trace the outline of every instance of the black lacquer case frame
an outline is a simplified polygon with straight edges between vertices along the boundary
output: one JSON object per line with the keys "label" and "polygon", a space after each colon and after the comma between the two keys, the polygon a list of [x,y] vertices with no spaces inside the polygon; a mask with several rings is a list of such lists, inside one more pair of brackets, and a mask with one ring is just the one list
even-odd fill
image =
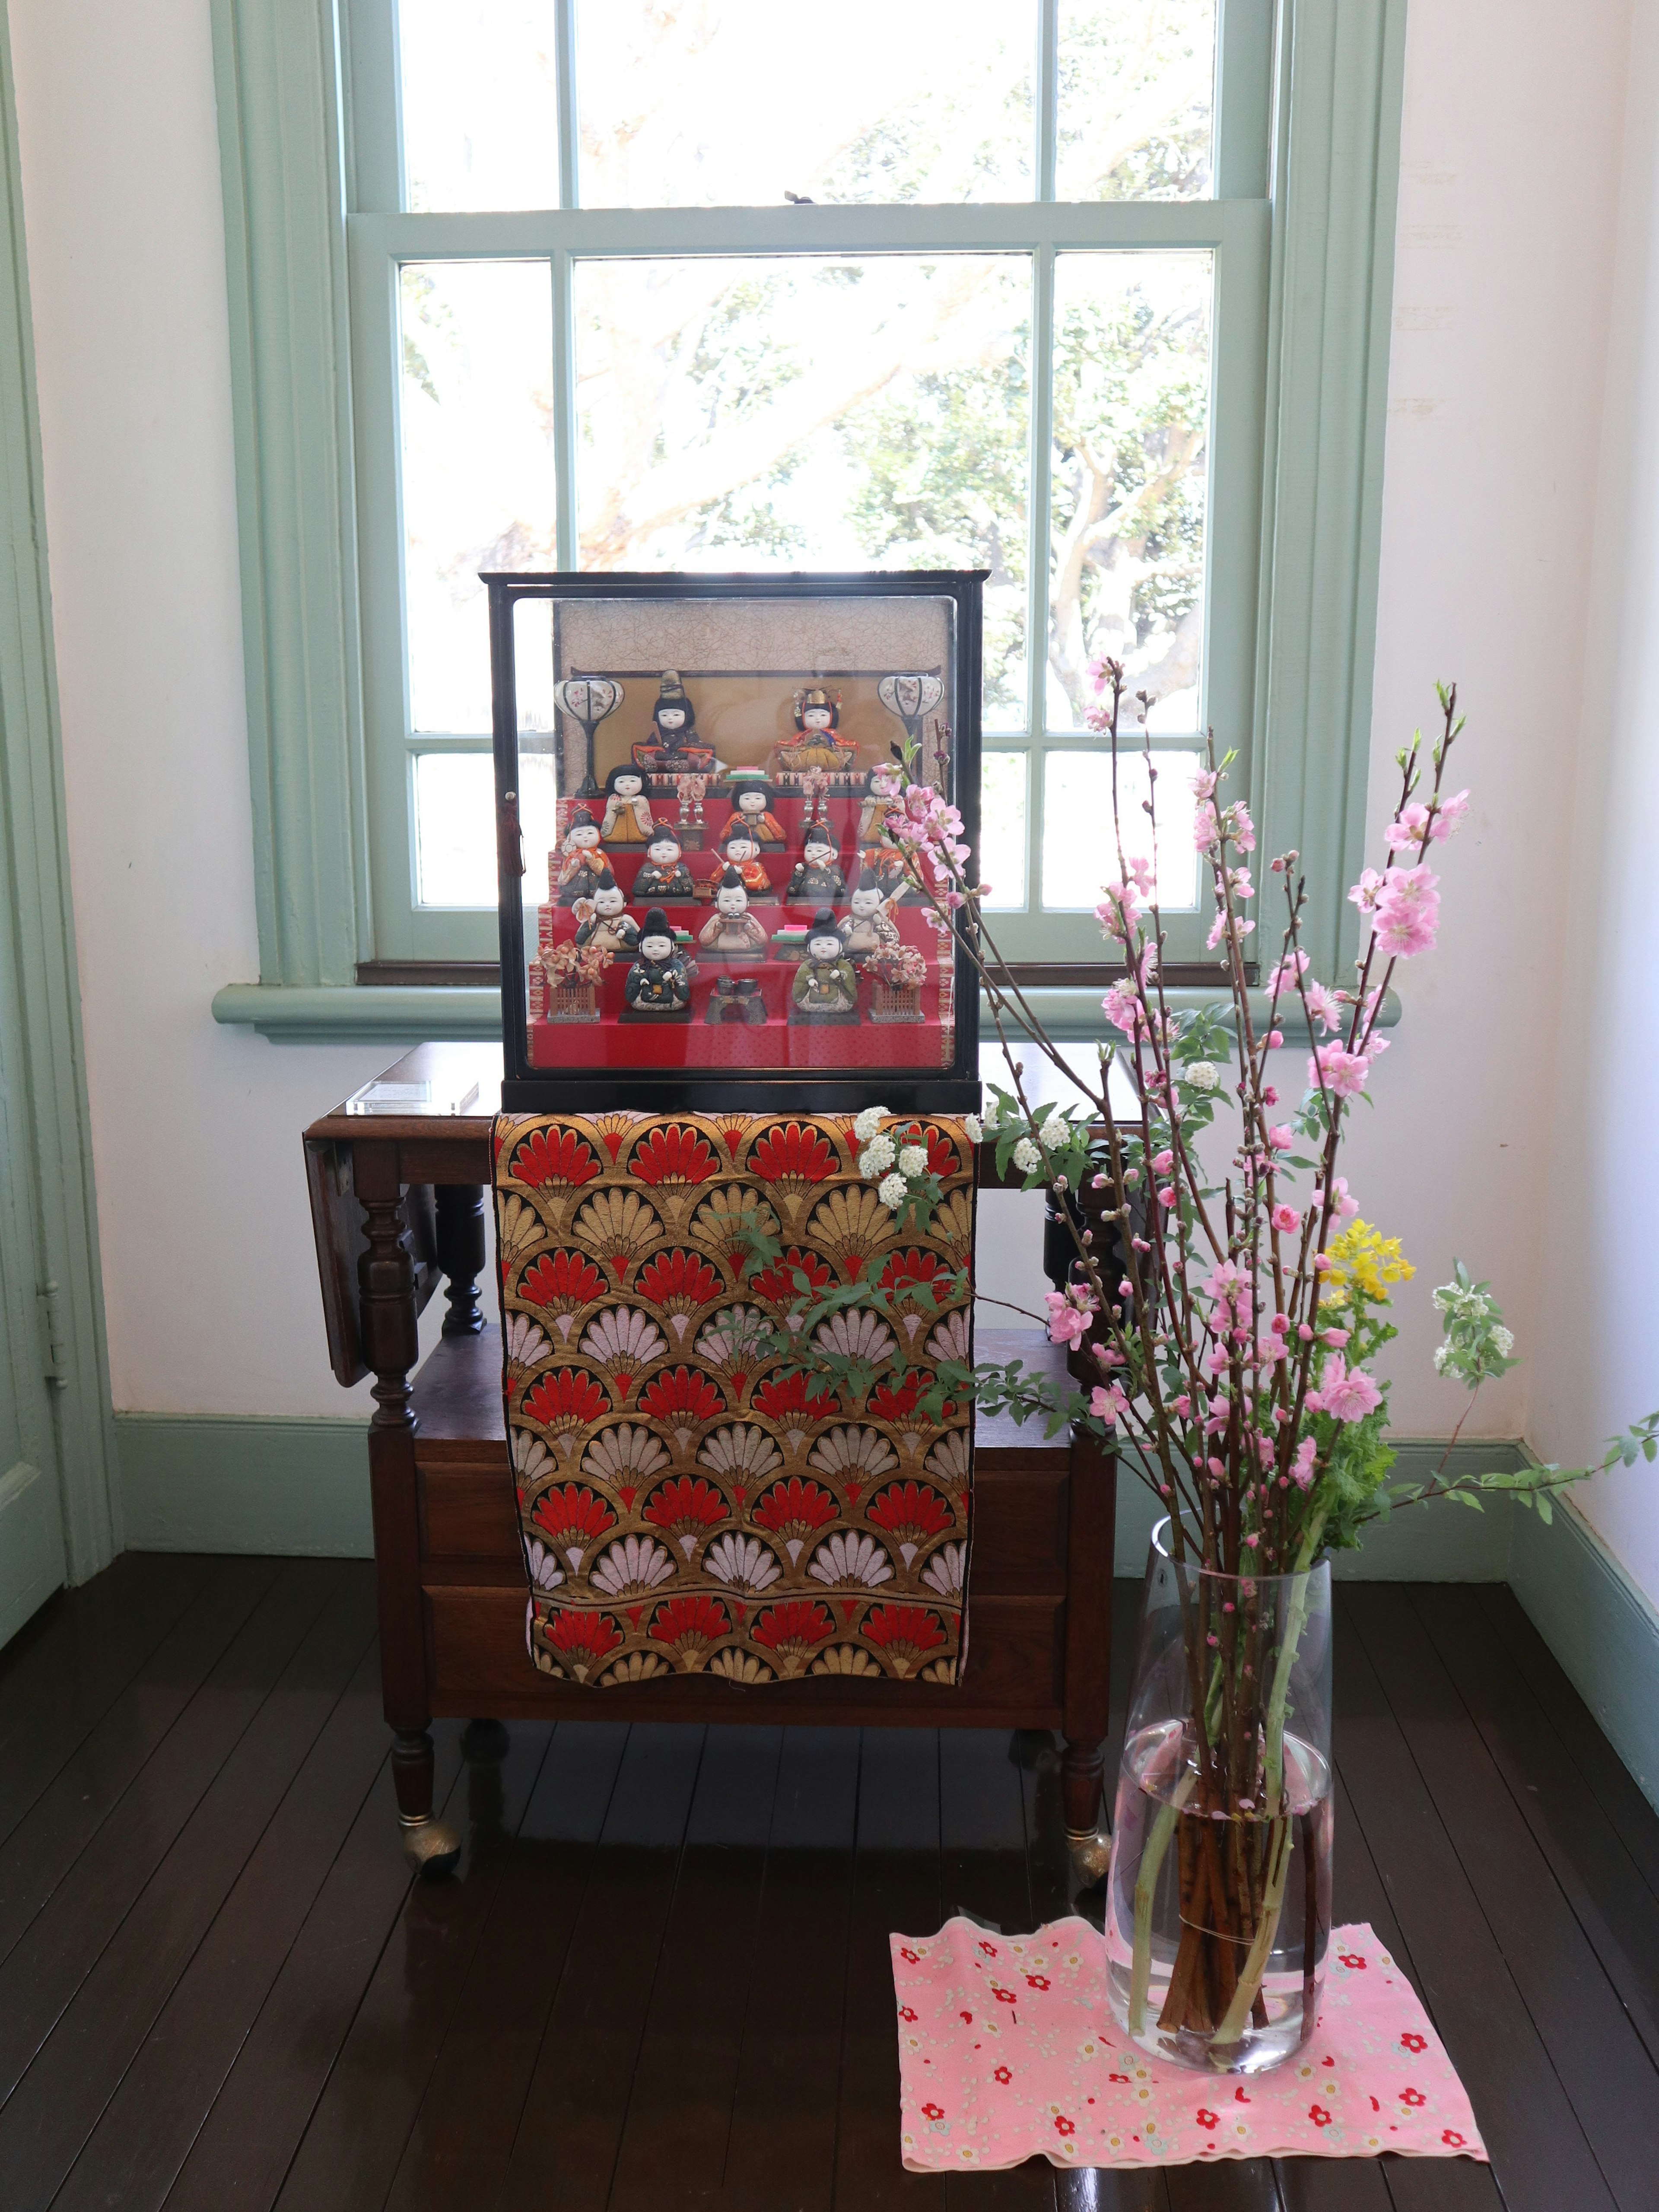
{"label": "black lacquer case frame", "polygon": [[[504,1048],[503,1108],[515,1111],[670,1110],[963,1111],[979,1108],[977,982],[969,957],[902,885],[866,787],[869,774],[905,732],[920,743],[918,780],[933,781],[958,809],[978,874],[982,570],[711,575],[555,573],[489,574]],[[653,963],[637,940],[666,926],[672,949]],[[884,894],[878,918],[864,919],[873,867]],[[748,853],[725,842],[741,815],[753,834]],[[832,848],[826,888],[823,852],[805,850],[817,826]],[[845,942],[846,958],[830,957],[825,910]],[[685,896],[660,899],[643,886],[679,882]],[[903,653],[902,642],[938,638],[938,651]],[[752,666],[733,643],[752,635],[758,647]],[[720,895],[741,869],[745,895]],[[544,621],[526,602],[551,603]]]}

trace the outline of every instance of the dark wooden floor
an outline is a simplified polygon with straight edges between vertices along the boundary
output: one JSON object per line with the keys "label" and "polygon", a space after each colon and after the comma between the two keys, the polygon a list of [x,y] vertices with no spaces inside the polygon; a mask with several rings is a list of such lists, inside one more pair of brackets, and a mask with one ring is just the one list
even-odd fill
{"label": "dark wooden floor", "polygon": [[163,2206],[172,2212],[438,2207],[677,2208],[1134,2207],[1168,2212],[1437,2212],[1437,2208],[1648,2212],[1659,2195],[1659,1825],[1507,1591],[1375,1586],[1343,1592],[1339,1642],[1337,1915],[1371,1920],[1411,1972],[1462,2070],[1496,2162],[1263,2163],[1148,2173],[906,2178],[897,2166],[896,2035],[886,1933],[928,1930],[959,1905],[1012,1930],[1067,1909],[1055,1766],[1046,1740],[945,1732],[514,1726],[504,1759],[463,1759],[459,1727],[441,1729],[441,1795],[468,1840],[459,1879],[410,1887],[398,1849],[366,1565],[128,1556],[83,1590],[60,1595],[0,1658],[0,2207],[10,2212]]}

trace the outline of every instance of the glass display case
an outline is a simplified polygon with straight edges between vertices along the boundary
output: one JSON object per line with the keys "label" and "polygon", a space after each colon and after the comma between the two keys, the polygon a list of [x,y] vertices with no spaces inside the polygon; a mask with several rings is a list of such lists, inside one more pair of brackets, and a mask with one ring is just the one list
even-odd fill
{"label": "glass display case", "polygon": [[508,574],[489,575],[505,1055],[504,1107],[515,1112],[620,1107],[971,1111],[979,1106],[977,991],[970,959],[906,862],[871,772],[908,746],[910,781],[931,785],[960,811],[969,853],[978,850],[980,628],[983,571],[738,576]]}

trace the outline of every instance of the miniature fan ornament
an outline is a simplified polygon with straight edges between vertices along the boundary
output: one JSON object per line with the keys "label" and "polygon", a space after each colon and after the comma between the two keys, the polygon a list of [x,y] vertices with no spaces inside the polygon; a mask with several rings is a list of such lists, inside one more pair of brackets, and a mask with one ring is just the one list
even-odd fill
{"label": "miniature fan ornament", "polygon": [[612,679],[595,677],[565,679],[554,684],[554,695],[556,705],[581,727],[584,738],[584,773],[574,797],[586,800],[604,796],[594,774],[594,742],[597,727],[623,704],[624,686]]}

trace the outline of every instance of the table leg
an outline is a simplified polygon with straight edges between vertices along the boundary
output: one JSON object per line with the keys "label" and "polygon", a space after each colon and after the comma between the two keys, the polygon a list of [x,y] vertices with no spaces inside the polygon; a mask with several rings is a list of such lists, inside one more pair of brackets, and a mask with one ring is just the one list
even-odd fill
{"label": "table leg", "polygon": [[406,1225],[395,1152],[368,1144],[356,1148],[354,1183],[365,1212],[368,1244],[359,1261],[360,1324],[364,1356],[373,1374],[375,1406],[368,1438],[385,1711],[395,1732],[392,1764],[406,1857],[418,1871],[448,1871],[459,1858],[460,1838],[433,1816],[433,1754],[422,1622],[417,1480],[410,1376],[419,1358],[414,1267],[405,1238]]}
{"label": "table leg", "polygon": [[1062,1794],[1068,1847],[1074,1874],[1085,1887],[1103,1879],[1109,1860],[1109,1833],[1102,1814],[1105,1741],[1109,1727],[1110,1666],[1117,1468],[1115,1456],[1086,1431],[1073,1431],[1069,1457],[1065,1683],[1063,1699]]}
{"label": "table leg", "polygon": [[486,1324],[476,1285],[486,1259],[485,1193],[482,1186],[439,1184],[434,1187],[437,1261],[446,1278],[448,1310],[441,1326],[445,1337],[480,1334]]}

